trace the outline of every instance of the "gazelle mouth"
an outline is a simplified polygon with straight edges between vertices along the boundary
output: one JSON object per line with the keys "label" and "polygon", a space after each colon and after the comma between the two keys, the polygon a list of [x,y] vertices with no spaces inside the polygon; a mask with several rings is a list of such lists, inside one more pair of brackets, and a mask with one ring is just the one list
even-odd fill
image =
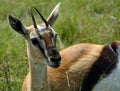
{"label": "gazelle mouth", "polygon": [[53,62],[57,62],[61,60],[61,57],[56,58],[52,58],[51,56],[50,60]]}
{"label": "gazelle mouth", "polygon": [[53,57],[49,58],[48,63],[49,66],[55,68],[59,67],[61,63],[61,57],[55,58],[51,58]]}
{"label": "gazelle mouth", "polygon": [[54,64],[48,63],[49,66],[55,68],[57,68],[61,65],[59,64]]}

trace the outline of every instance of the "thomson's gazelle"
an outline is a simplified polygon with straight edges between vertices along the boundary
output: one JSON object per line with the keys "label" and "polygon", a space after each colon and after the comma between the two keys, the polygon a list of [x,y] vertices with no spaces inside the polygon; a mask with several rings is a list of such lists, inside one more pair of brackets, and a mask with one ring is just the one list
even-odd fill
{"label": "thomson's gazelle", "polygon": [[17,32],[23,35],[25,39],[27,47],[27,51],[29,60],[29,72],[25,79],[23,84],[22,91],[49,91],[49,78],[47,76],[48,72],[47,71],[47,64],[52,67],[57,68],[61,63],[61,56],[60,56],[58,51],[56,47],[56,40],[57,34],[52,27],[52,26],[56,20],[57,19],[60,5],[60,3],[58,3],[51,13],[47,20],[45,20],[45,19],[41,13],[35,8],[32,8],[37,11],[44,23],[43,24],[39,24],[37,25],[33,14],[31,10],[31,14],[33,22],[33,26],[27,27],[24,26],[21,21],[11,15],[8,16],[9,20],[9,22],[12,28]]}

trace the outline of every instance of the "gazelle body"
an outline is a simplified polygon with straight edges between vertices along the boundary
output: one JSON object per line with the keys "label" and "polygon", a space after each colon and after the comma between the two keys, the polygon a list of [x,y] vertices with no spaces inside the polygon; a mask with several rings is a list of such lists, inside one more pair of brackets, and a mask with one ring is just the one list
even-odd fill
{"label": "gazelle body", "polygon": [[[112,73],[119,66],[120,48],[120,43],[119,41],[111,43],[112,44],[107,45],[85,44],[77,44],[69,47],[60,51],[60,55],[56,48],[55,44],[56,38],[56,34],[54,30],[51,27],[54,23],[58,15],[59,8],[60,4],[58,4],[54,9],[51,14],[47,20],[41,19],[43,20],[45,24],[36,25],[35,20],[32,14],[31,13],[34,25],[26,28],[19,20],[14,17],[10,15],[9,16],[10,25],[11,25],[13,29],[24,36],[26,41],[27,46],[27,50],[29,61],[29,72],[26,77],[23,84],[22,91],[92,91],[92,90],[96,84],[97,84],[101,77],[105,75],[106,77]],[[62,57],[62,62],[60,65],[61,59]],[[52,67],[56,67],[57,68],[52,68]],[[46,65],[48,64],[49,66]]]}
{"label": "gazelle body", "polygon": [[[118,68],[120,67],[119,57],[120,55],[120,42],[119,41],[115,42],[114,42],[108,45],[104,45],[88,44],[79,44],[71,46],[61,51],[60,52],[62,59],[62,63],[59,68],[55,69],[50,68],[48,69],[49,79],[53,88],[53,90],[51,91],[92,91],[93,88],[93,91],[102,91],[102,89],[96,89],[101,86],[102,82],[97,88],[96,86],[94,90],[94,85],[99,84],[100,77],[101,78],[105,76],[107,77],[105,79],[110,75]],[[118,85],[120,85],[119,79],[117,82]],[[104,90],[106,91],[110,91],[110,90]],[[111,84],[115,84],[114,82]],[[106,86],[105,84],[104,89]],[[111,91],[114,91],[112,89]],[[120,72],[120,71],[116,71],[119,72]],[[104,80],[104,79],[100,79],[103,80]],[[116,87],[119,88],[120,88],[120,87]],[[115,90],[118,91],[120,90]],[[120,76],[119,74],[118,76]],[[103,84],[104,86],[104,83]]]}

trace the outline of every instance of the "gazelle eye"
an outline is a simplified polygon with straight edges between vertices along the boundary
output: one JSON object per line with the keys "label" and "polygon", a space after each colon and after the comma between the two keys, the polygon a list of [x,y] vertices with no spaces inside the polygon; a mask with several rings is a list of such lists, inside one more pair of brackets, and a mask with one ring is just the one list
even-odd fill
{"label": "gazelle eye", "polygon": [[31,40],[33,44],[34,45],[38,45],[39,43],[38,39],[36,38],[32,38]]}

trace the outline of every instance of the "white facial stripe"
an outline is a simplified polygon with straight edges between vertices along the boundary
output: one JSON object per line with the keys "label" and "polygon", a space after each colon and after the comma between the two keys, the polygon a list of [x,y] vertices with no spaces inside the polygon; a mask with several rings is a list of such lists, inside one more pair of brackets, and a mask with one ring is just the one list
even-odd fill
{"label": "white facial stripe", "polygon": [[45,55],[48,59],[47,49],[46,48],[45,42],[46,41],[42,40],[41,39],[40,44],[43,44],[40,46],[44,49]]}
{"label": "white facial stripe", "polygon": [[53,38],[51,38],[52,44],[54,44],[55,32],[51,27],[51,29],[53,34]]}
{"label": "white facial stripe", "polygon": [[55,37],[57,33],[52,29],[51,29],[53,33],[54,37],[52,39],[52,43],[55,45],[53,46],[57,45],[55,43],[55,40],[56,42]]}
{"label": "white facial stripe", "polygon": [[53,34],[57,34],[56,33],[52,27],[51,29],[53,33]]}
{"label": "white facial stripe", "polygon": [[39,40],[40,43],[42,48],[45,49],[46,49],[46,46],[44,40]]}
{"label": "white facial stripe", "polygon": [[54,38],[51,38],[52,44],[54,44]]}

